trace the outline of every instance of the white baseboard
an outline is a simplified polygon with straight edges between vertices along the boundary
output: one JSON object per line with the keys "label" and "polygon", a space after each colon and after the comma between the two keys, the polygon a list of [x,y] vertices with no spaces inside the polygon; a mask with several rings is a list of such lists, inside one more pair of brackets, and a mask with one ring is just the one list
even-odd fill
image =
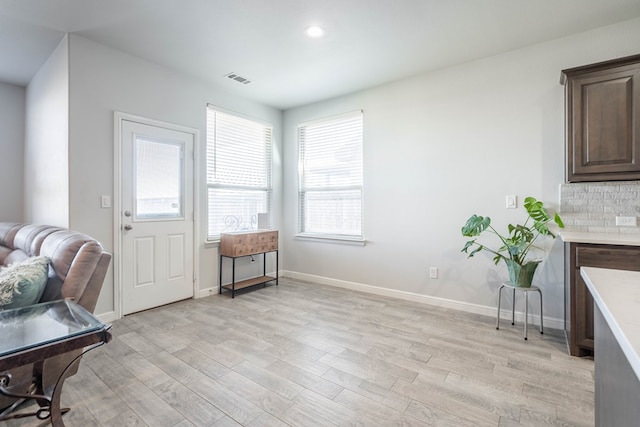
{"label": "white baseboard", "polygon": [[216,286],[207,288],[203,289],[200,289],[196,295],[195,296],[196,299],[210,296],[219,292],[219,288]]}
{"label": "white baseboard", "polygon": [[115,311],[109,311],[111,312],[102,313],[94,316],[103,323],[106,324],[114,322],[117,318]]}
{"label": "white baseboard", "polygon": [[[285,277],[332,286],[384,296],[446,308],[458,310],[475,314],[490,316],[496,319],[497,307],[493,307],[453,300],[414,293],[405,291],[397,290],[341,280],[284,270],[280,272],[280,277]],[[564,320],[545,316],[544,319],[544,327],[554,329],[564,330]],[[539,325],[539,315],[534,314],[530,314],[530,319],[529,325],[532,331]],[[501,310],[501,317],[506,323],[511,317],[511,312],[507,310]],[[518,322],[523,322],[524,318],[524,313],[516,311],[515,318]]]}

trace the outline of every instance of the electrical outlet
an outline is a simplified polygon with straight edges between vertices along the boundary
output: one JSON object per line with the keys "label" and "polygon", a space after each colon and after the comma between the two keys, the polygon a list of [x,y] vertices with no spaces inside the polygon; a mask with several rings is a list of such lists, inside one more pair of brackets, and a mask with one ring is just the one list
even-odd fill
{"label": "electrical outlet", "polygon": [[633,227],[637,226],[637,217],[633,216],[617,216],[616,219],[616,226],[624,226]]}
{"label": "electrical outlet", "polygon": [[430,267],[429,273],[431,279],[437,279],[438,277],[438,268],[436,267]]}

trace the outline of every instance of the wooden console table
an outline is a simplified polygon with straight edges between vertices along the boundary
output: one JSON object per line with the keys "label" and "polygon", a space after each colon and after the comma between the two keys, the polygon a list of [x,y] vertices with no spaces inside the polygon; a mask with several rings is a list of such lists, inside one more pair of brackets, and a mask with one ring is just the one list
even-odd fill
{"label": "wooden console table", "polygon": [[[69,369],[86,352],[111,340],[110,325],[105,325],[79,305],[69,300],[59,300],[0,312],[0,394],[11,398],[22,399],[0,413],[0,421],[28,416],[35,416],[40,420],[49,419],[53,427],[63,427],[62,414],[69,410],[60,408],[61,389]],[[49,358],[78,350],[85,349],[68,364],[57,379],[51,395],[47,395],[43,387],[44,362]],[[33,364],[32,393],[28,394],[11,391],[12,381],[10,370],[22,366]],[[26,399],[35,399],[40,407],[36,412],[26,413],[14,413],[17,404]]]}
{"label": "wooden console table", "polygon": [[[273,281],[278,285],[278,230],[265,230],[258,231],[222,233],[220,238],[219,257],[219,293],[221,294],[223,288],[230,290],[234,299],[235,291]],[[237,258],[249,256],[259,255],[263,255],[263,275],[236,282],[235,277],[235,262]],[[232,280],[230,284],[222,285],[222,274],[223,258],[230,258],[232,261]],[[275,252],[275,277],[266,275],[266,253]]]}

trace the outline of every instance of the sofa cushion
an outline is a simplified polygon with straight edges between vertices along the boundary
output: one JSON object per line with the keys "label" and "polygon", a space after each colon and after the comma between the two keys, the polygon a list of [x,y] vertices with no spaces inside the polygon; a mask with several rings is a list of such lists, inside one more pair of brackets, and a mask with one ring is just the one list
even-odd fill
{"label": "sofa cushion", "polygon": [[40,299],[47,281],[48,276],[49,258],[42,256],[37,256],[0,268],[0,309],[5,309],[23,307],[37,303]]}
{"label": "sofa cushion", "polygon": [[4,259],[3,265],[9,265],[23,262],[31,258],[31,256],[25,252],[19,249],[13,249]]}
{"label": "sofa cushion", "polygon": [[23,224],[2,222],[0,225],[0,245],[8,247],[13,249],[13,241],[15,236],[17,232],[22,226]]}
{"label": "sofa cushion", "polygon": [[47,236],[55,231],[62,230],[61,228],[52,226],[45,225],[25,224],[16,233],[14,237],[13,244],[14,249],[19,249],[31,256],[35,256],[40,254],[40,250],[42,243]]}

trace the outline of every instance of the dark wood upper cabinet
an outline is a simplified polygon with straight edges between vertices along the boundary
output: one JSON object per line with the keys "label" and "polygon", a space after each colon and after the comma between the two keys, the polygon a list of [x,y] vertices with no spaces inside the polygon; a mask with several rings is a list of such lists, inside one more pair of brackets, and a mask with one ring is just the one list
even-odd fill
{"label": "dark wood upper cabinet", "polygon": [[628,57],[570,69],[562,71],[561,82],[565,87],[567,182],[631,180],[640,180],[640,55]]}

